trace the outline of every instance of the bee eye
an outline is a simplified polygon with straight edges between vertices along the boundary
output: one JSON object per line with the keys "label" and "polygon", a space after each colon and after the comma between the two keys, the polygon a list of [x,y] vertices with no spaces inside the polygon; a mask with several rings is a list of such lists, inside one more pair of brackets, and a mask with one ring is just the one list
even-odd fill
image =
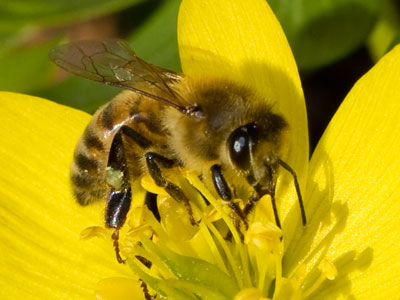
{"label": "bee eye", "polygon": [[232,162],[239,168],[243,170],[248,170],[250,167],[251,161],[250,163],[251,158],[250,156],[251,146],[253,146],[253,139],[255,138],[254,134],[255,124],[249,124],[244,126],[240,127],[233,131],[229,137],[227,142],[230,156]]}

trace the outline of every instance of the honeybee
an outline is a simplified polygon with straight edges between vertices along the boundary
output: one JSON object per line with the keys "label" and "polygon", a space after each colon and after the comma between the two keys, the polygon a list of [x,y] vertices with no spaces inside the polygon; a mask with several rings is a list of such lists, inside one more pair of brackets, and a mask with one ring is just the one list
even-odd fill
{"label": "honeybee", "polygon": [[[146,174],[150,175],[158,186],[163,187],[171,197],[185,205],[192,224],[196,224],[188,198],[177,185],[169,181],[164,175],[163,170],[177,166],[186,167],[200,174],[208,188],[215,191],[232,209],[243,222],[256,201],[266,194],[271,196],[276,224],[281,227],[275,201],[275,188],[280,165],[292,174],[299,200],[303,224],[307,221],[295,172],[281,159],[282,141],[288,126],[283,116],[271,111],[271,105],[251,89],[228,80],[190,77],[148,63],[136,56],[127,43],[121,40],[105,40],[101,41],[81,41],[60,46],[50,51],[50,58],[60,67],[78,76],[127,89],[97,111],[78,142],[71,167],[71,178],[74,194],[79,204],[86,205],[99,200],[106,200],[105,226],[116,229],[112,236],[118,262],[124,262],[119,253],[118,242],[119,229],[123,226],[131,203],[131,182]],[[226,178],[240,179],[253,188],[254,192],[242,210],[234,200],[234,188]]]}

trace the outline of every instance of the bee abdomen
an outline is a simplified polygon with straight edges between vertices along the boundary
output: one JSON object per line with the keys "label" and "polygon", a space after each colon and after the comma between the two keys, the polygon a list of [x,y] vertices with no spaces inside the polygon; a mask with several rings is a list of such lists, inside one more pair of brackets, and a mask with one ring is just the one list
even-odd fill
{"label": "bee abdomen", "polygon": [[104,158],[106,154],[104,153],[105,146],[99,137],[88,127],[78,143],[74,156],[74,160],[71,166],[71,180],[74,194],[78,203],[84,205],[104,199],[106,197],[107,191],[105,181],[105,162]]}
{"label": "bee abdomen", "polygon": [[103,151],[105,150],[105,146],[103,142],[98,136],[95,132],[88,127],[85,131],[85,132],[82,138],[85,146],[89,151]]}
{"label": "bee abdomen", "polygon": [[99,161],[97,160],[93,157],[91,157],[84,153],[76,153],[74,160],[74,162],[79,169],[85,172],[90,174],[97,173],[99,168]]}
{"label": "bee abdomen", "polygon": [[108,130],[112,130],[117,120],[115,120],[114,115],[114,105],[113,101],[112,101],[107,104],[106,104],[102,110],[99,118],[103,127],[104,128]]}
{"label": "bee abdomen", "polygon": [[92,190],[88,189],[84,189],[74,186],[73,191],[74,195],[77,201],[80,205],[85,206],[91,203],[99,201],[105,199],[105,198],[107,194],[107,190],[103,189],[94,189]]}

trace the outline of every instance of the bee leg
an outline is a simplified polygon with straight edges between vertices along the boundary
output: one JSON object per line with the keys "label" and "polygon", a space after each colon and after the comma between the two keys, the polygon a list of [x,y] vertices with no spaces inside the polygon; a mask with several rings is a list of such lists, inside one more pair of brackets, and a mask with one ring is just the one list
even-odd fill
{"label": "bee leg", "polygon": [[146,162],[149,173],[153,179],[157,186],[163,187],[168,194],[177,201],[184,203],[189,213],[190,219],[192,225],[198,225],[198,222],[194,219],[193,212],[188,199],[186,196],[178,186],[166,180],[160,168],[160,165],[165,168],[170,168],[176,165],[176,161],[166,158],[156,153],[152,152],[145,153]]}
{"label": "bee leg", "polygon": [[270,195],[275,221],[277,226],[281,229],[281,225],[276,204],[275,195],[276,183],[276,179],[277,175],[275,169],[268,165],[266,165],[267,172],[266,177],[268,180],[266,186],[262,185],[256,181],[252,172],[248,175],[246,179],[249,184],[252,185],[256,193],[248,200],[244,209],[244,213],[246,216],[250,213],[254,206],[255,202],[259,201],[262,197],[267,194]]}
{"label": "bee leg", "polygon": [[231,231],[228,231],[224,238],[224,240],[229,241],[227,242],[232,242],[232,238],[233,236]]}
{"label": "bee leg", "polygon": [[145,257],[138,255],[134,256],[147,268],[150,269],[152,265],[152,262],[145,258]]}
{"label": "bee leg", "polygon": [[253,174],[251,170],[250,173],[246,178],[247,182],[255,189],[255,191],[251,197],[248,200],[243,210],[243,214],[244,214],[246,218],[251,212],[254,208],[255,207],[255,203],[259,201],[260,199],[259,192],[256,188],[257,184],[256,179],[255,179]]}
{"label": "bee leg", "polygon": [[276,226],[282,229],[279,216],[276,204],[275,194],[276,186],[276,173],[274,169],[269,166],[265,166],[267,167],[268,177],[269,178],[267,186],[263,186],[258,183],[253,186],[258,196],[258,199],[260,199],[266,194],[270,195]]}
{"label": "bee leg", "polygon": [[[233,224],[235,227],[239,236],[240,239],[243,243],[244,239],[244,236],[241,230],[240,229],[240,225],[242,220],[236,217],[231,216]],[[229,230],[224,238],[227,241],[232,242],[232,238],[233,236],[231,231]]]}
{"label": "bee leg", "polygon": [[120,263],[125,263],[125,260],[120,256],[119,239],[119,231],[123,225],[126,219],[126,216],[129,210],[131,201],[131,189],[130,187],[125,190],[120,191],[116,191],[112,188],[108,198],[105,213],[106,222],[106,226],[110,228],[116,228],[111,237],[112,238],[117,260]]}
{"label": "bee leg", "polygon": [[217,164],[216,164],[211,167],[211,169],[212,177],[215,188],[221,198],[222,199],[227,202],[228,205],[244,223],[246,230],[248,229],[248,223],[246,217],[243,212],[240,208],[238,204],[232,201],[232,194],[230,189],[222,173],[221,166]]}
{"label": "bee leg", "polygon": [[160,221],[161,219],[160,213],[157,206],[157,195],[149,192],[146,192],[145,199],[145,204],[147,207],[153,214],[157,221]]}
{"label": "bee leg", "polygon": [[122,126],[115,135],[110,148],[107,166],[107,181],[110,187],[110,192],[107,201],[105,213],[105,225],[110,228],[115,228],[112,238],[117,259],[119,263],[123,263],[126,261],[120,256],[119,239],[119,231],[125,222],[131,203],[131,190],[128,171],[126,161],[122,135],[124,135],[135,141],[140,147],[149,146],[151,143],[127,126]]}
{"label": "bee leg", "polygon": [[[149,291],[146,282],[141,279],[138,280],[141,281],[141,286],[144,296],[145,299],[148,300],[156,299],[157,295],[158,294],[151,295]],[[150,269],[152,265],[152,264],[153,263],[144,257],[139,255],[135,255],[136,259],[140,261],[146,268]]]}
{"label": "bee leg", "polygon": [[114,249],[115,249],[116,257],[118,262],[122,264],[124,264],[126,261],[126,259],[122,259],[121,254],[120,256],[119,241],[119,228],[117,228],[113,233],[111,237],[112,237]]}
{"label": "bee leg", "polygon": [[153,295],[150,294],[146,283],[141,279],[138,280],[141,281],[141,286],[145,299],[148,300],[156,299],[157,298],[157,294]]}
{"label": "bee leg", "polygon": [[[145,299],[148,300],[156,299],[157,295],[158,294],[151,295],[147,285],[142,279],[139,279],[140,282],[141,280],[141,286],[144,296]],[[150,269],[152,265],[152,262],[148,260],[144,257],[138,255],[134,256],[147,268]]]}
{"label": "bee leg", "polygon": [[248,200],[243,210],[243,214],[245,215],[246,219],[247,217],[251,212],[254,208],[255,207],[255,203],[258,202],[260,198],[257,193],[254,193]]}

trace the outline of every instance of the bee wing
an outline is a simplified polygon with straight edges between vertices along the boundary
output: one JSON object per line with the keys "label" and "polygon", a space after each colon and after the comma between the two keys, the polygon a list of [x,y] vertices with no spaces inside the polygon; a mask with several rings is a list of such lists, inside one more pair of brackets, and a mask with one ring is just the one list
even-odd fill
{"label": "bee wing", "polygon": [[176,108],[180,111],[187,114],[194,110],[177,92],[173,90],[172,85],[183,78],[181,74],[150,64],[139,58],[125,41],[116,39],[108,40],[85,40],[62,45],[51,50],[49,54],[50,58],[60,67],[76,75],[95,81],[102,82],[106,84],[126,88]]}

